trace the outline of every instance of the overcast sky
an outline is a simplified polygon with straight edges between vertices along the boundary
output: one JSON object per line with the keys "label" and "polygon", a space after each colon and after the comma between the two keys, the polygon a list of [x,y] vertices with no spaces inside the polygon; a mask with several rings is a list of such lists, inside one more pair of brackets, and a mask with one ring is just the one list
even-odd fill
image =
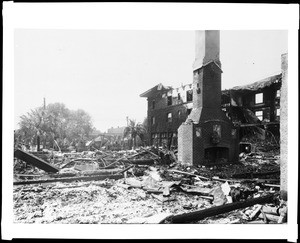
{"label": "overcast sky", "polygon": [[[47,30],[15,29],[15,108],[15,129],[18,128],[19,117],[32,109],[43,105],[44,96],[47,104],[57,102],[64,103],[70,110],[83,109],[91,115],[94,126],[104,133],[108,128],[126,125],[126,116],[141,123],[147,114],[147,103],[145,98],[138,97],[140,94],[159,83],[176,87],[182,84],[192,83],[192,66],[195,56],[195,31],[185,31],[119,30]],[[247,84],[281,72],[280,63],[281,54],[288,52],[287,31],[261,31],[248,31],[220,31],[221,45],[220,56],[223,70],[222,79],[222,88],[227,89],[238,85]]]}

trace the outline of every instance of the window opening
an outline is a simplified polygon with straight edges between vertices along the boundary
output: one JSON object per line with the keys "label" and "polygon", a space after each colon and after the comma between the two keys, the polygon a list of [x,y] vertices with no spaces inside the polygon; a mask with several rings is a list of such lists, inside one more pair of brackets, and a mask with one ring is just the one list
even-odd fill
{"label": "window opening", "polygon": [[263,117],[263,111],[256,111],[255,114],[257,118],[261,121],[262,121]]}
{"label": "window opening", "polygon": [[156,124],[155,123],[155,117],[152,117],[152,125]]}
{"label": "window opening", "polygon": [[172,122],[172,113],[168,113],[167,116],[167,122]]}
{"label": "window opening", "polygon": [[168,106],[172,105],[172,96],[168,96],[167,99],[167,104]]}
{"label": "window opening", "polygon": [[187,102],[191,102],[193,99],[193,91],[192,90],[188,90],[186,93],[187,97]]}
{"label": "window opening", "polygon": [[258,104],[263,103],[263,93],[257,93],[255,96],[255,103]]}
{"label": "window opening", "polygon": [[276,97],[280,97],[280,90],[277,90],[276,93]]}

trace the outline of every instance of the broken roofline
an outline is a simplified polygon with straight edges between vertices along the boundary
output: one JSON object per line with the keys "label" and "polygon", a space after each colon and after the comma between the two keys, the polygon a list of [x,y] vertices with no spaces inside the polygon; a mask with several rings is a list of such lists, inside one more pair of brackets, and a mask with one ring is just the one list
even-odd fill
{"label": "broken roofline", "polygon": [[156,93],[158,91],[168,91],[172,89],[174,89],[170,86],[165,86],[161,84],[163,83],[159,83],[159,84],[153,87],[140,95],[140,97],[148,97],[153,96],[150,94]]}
{"label": "broken roofline", "polygon": [[236,86],[230,89],[231,90],[235,90],[235,91],[239,90],[243,90],[256,91],[272,85],[272,84],[281,82],[282,74],[280,73],[281,74],[274,75],[261,80],[247,85],[240,86]]}
{"label": "broken roofline", "polygon": [[[274,75],[261,80],[257,81],[253,83],[241,86],[234,86],[233,88],[229,89],[221,90],[225,93],[231,90],[235,91],[242,90],[257,91],[264,88],[269,86],[275,83],[277,83],[281,82],[282,74],[280,73],[281,74]],[[180,88],[181,87],[175,88],[174,88],[170,86],[165,86],[160,83],[147,91],[141,94],[140,97],[149,97],[153,96],[151,94],[155,93],[158,91],[168,91]],[[192,84],[187,84],[180,87],[190,86],[193,84],[191,83]],[[163,87],[159,89],[159,86]]]}
{"label": "broken roofline", "polygon": [[[174,88],[171,86],[165,86],[160,83],[160,84],[159,84],[148,90],[140,95],[140,97],[149,97],[154,96],[152,95],[158,92],[158,91],[163,92],[177,89],[187,87],[185,86],[190,86],[191,89],[192,85],[193,84],[187,84],[179,86],[181,87]],[[159,88],[160,85],[161,85],[162,88]]]}

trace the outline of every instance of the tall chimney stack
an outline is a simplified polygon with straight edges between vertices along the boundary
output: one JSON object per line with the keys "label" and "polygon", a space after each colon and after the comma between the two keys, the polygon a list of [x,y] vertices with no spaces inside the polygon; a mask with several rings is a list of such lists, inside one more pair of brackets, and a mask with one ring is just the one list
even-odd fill
{"label": "tall chimney stack", "polygon": [[201,31],[197,30],[195,34],[195,61],[193,65],[193,109],[188,119],[197,125],[201,119],[208,119],[212,114],[215,118],[215,114],[222,117],[221,110],[221,74],[222,72],[221,67],[221,63],[219,59],[220,47],[220,32],[216,30],[209,30]]}
{"label": "tall chimney stack", "polygon": [[237,159],[238,153],[238,137],[237,132],[232,123],[221,109],[221,63],[219,58],[220,54],[220,31],[216,30],[206,30],[202,31],[198,30],[195,33],[195,60],[193,66],[193,109],[187,118],[186,122],[181,125],[178,130],[178,158],[182,163],[195,165],[198,164],[215,163],[221,161],[232,161]]}

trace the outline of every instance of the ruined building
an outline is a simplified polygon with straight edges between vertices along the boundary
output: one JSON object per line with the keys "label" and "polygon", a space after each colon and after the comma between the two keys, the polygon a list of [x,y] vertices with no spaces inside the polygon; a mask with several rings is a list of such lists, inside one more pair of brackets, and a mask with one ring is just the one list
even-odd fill
{"label": "ruined building", "polygon": [[[230,89],[221,91],[221,108],[226,115],[234,124],[239,126],[239,138],[241,139],[244,135],[247,127],[256,126],[260,126],[269,129],[275,136],[279,136],[280,106],[280,94],[282,74],[280,73],[244,86],[237,86]],[[193,107],[193,83],[175,88],[161,84],[157,85],[143,93],[139,96],[147,98],[148,106],[147,116],[148,122],[149,144],[160,146],[177,146],[178,142],[178,129],[181,124],[185,122]]]}

